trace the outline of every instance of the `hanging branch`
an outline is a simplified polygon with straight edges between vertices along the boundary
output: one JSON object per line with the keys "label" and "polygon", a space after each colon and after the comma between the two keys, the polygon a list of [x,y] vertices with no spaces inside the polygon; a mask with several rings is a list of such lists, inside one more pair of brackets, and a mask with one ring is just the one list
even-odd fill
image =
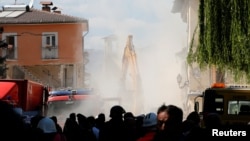
{"label": "hanging branch", "polygon": [[233,73],[236,79],[246,76],[250,82],[250,42],[249,35],[250,9],[249,11],[250,2],[247,0],[200,0],[199,11],[199,23],[197,28],[199,31],[198,44],[194,48],[194,39],[196,32],[196,28],[190,45],[189,52],[187,58],[187,62],[190,64],[197,62],[201,68],[213,65],[221,72],[229,71]]}

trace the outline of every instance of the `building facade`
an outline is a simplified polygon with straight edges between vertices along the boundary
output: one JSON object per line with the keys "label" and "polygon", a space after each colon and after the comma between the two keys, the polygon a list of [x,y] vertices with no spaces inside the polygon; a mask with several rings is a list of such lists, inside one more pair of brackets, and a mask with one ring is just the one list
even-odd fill
{"label": "building facade", "polygon": [[6,63],[8,68],[7,73],[7,79],[29,79],[49,86],[55,89],[68,87],[77,88],[84,87],[84,75],[85,71],[84,64],[84,38],[88,32],[88,20],[63,14],[59,11],[54,11],[51,7],[54,3],[46,1],[48,2],[41,2],[41,9],[35,9],[30,5],[13,5],[3,6],[3,9],[0,13],[0,25],[4,30],[0,38],[8,44],[7,48],[0,49],[0,55],[7,57]]}
{"label": "building facade", "polygon": [[187,56],[192,39],[194,38],[194,46],[196,46],[198,39],[198,16],[199,4],[199,0],[175,0],[172,9],[172,13],[180,14],[180,16],[183,22],[187,23],[187,35],[186,44],[184,45],[182,50],[176,54],[179,59],[181,63],[181,71],[177,77],[177,82],[180,88],[181,90],[182,88],[184,110],[187,114],[192,111],[194,110],[194,98],[198,95],[202,94],[202,93],[205,89],[209,87],[215,82],[216,82],[216,70],[209,68],[202,70],[200,70],[199,66],[196,64],[189,65],[187,62]]}
{"label": "building facade", "polygon": [[[199,30],[198,26],[199,22],[198,17],[199,19],[199,8],[200,0],[175,0],[173,5],[172,12],[175,13],[180,14],[183,22],[187,23],[187,42],[186,46],[184,46],[182,51],[177,54],[179,58],[182,62],[182,72],[180,72],[180,77],[182,81],[179,81],[182,91],[185,96],[187,100],[185,104],[187,105],[187,110],[192,111],[194,106],[193,104],[194,96],[195,98],[198,94],[202,94],[202,93],[205,89],[210,87],[215,83],[220,83],[221,82],[226,84],[227,85],[246,85],[247,83],[245,79],[243,78],[238,82],[237,82],[233,79],[233,75],[229,72],[223,73],[219,72],[215,67],[208,67],[204,70],[200,70],[199,66],[196,64],[189,65],[188,66],[186,57],[192,40],[194,41],[193,43],[194,47],[196,47],[198,42],[198,38]],[[184,83],[187,82],[189,83]]]}

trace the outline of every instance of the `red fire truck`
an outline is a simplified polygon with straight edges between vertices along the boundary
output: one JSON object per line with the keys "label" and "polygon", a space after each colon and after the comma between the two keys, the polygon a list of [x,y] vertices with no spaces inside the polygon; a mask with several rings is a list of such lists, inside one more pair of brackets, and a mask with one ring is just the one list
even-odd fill
{"label": "red fire truck", "polygon": [[9,103],[13,105],[13,106],[18,112],[24,116],[33,116],[37,114],[39,114],[44,115],[45,113],[44,108],[45,110],[46,97],[48,96],[48,92],[47,87],[39,83],[33,81],[22,79],[0,79],[0,99]]}
{"label": "red fire truck", "polygon": [[47,103],[47,116],[57,116],[58,120],[58,121],[62,126],[63,124],[70,113],[74,113],[76,114],[80,113],[86,116],[95,116],[99,114],[102,108],[102,105],[103,101],[101,100],[99,95],[92,89],[84,88],[86,89],[72,89],[54,90],[49,92],[49,95]]}
{"label": "red fire truck", "polygon": [[11,80],[4,79],[0,79],[0,99],[9,103],[13,105],[14,109],[18,111],[22,116],[27,117],[27,122],[32,117],[38,114],[44,116],[58,116],[58,122],[63,123],[69,115],[71,113],[80,113],[86,116],[96,116],[101,111],[102,107],[103,100],[101,100],[97,93],[92,89],[74,89],[76,90],[71,89],[57,90],[49,91],[45,85],[33,81],[22,79],[9,79]]}

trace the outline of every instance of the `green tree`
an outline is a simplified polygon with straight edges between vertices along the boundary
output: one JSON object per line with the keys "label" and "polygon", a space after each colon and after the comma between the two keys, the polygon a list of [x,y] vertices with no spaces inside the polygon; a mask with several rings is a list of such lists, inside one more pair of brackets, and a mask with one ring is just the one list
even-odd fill
{"label": "green tree", "polygon": [[199,9],[199,13],[198,36],[198,44],[194,46],[194,37],[187,57],[187,62],[190,64],[194,63],[198,63],[201,69],[208,66],[214,66],[221,72],[231,72],[234,76],[236,80],[245,76],[250,83],[250,80],[250,20],[250,0],[200,0]]}

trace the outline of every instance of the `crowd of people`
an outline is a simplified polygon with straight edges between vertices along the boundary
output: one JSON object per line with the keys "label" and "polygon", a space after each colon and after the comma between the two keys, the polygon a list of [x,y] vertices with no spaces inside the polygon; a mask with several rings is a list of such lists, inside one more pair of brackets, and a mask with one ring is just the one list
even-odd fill
{"label": "crowd of people", "polygon": [[[158,107],[157,111],[154,111],[136,116],[131,112],[125,110],[121,105],[115,105],[111,107],[109,115],[101,113],[97,117],[91,116],[86,116],[82,113],[70,113],[63,126],[58,124],[56,116],[49,117],[38,115],[31,118],[30,123],[26,123],[20,115],[7,103],[0,101],[0,131],[2,140],[12,140],[16,139],[28,141],[189,141],[210,140],[212,128],[220,128],[221,122],[219,116],[215,114],[208,115],[204,120],[205,126],[201,127],[201,121],[198,113],[194,111],[189,114],[187,118],[183,119],[183,110],[177,106],[163,104]],[[107,121],[107,116],[111,117]]]}

